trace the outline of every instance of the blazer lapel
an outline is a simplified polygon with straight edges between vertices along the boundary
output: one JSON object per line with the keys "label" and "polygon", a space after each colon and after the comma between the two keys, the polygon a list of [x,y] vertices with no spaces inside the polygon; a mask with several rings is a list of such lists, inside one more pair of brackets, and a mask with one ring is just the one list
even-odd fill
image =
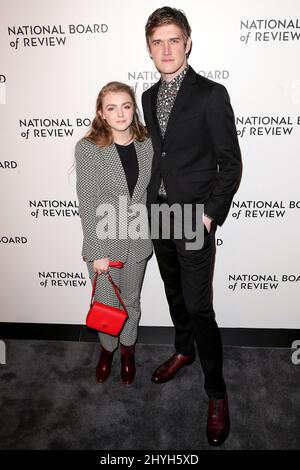
{"label": "blazer lapel", "polygon": [[185,76],[178,91],[175,101],[170,114],[165,134],[164,138],[166,139],[169,133],[172,128],[174,122],[180,113],[187,105],[190,101],[188,96],[192,89],[191,85],[195,84],[194,83],[196,74],[194,70],[190,66]]}
{"label": "blazer lapel", "polygon": [[155,130],[160,141],[164,140],[163,139],[160,128],[159,122],[158,122],[156,109],[157,99],[159,88],[161,81],[160,79],[153,87],[151,93],[151,114],[150,114],[153,126]]}
{"label": "blazer lapel", "polygon": [[161,143],[166,139],[168,133],[172,127],[173,122],[184,107],[187,106],[188,100],[188,96],[190,92],[195,81],[196,74],[190,65],[186,74],[180,87],[172,109],[169,118],[164,138],[162,136],[160,128],[157,117],[156,107],[157,101],[157,97],[161,80],[160,80],[153,86],[151,91],[150,106],[150,111],[149,115],[151,120],[151,127],[155,130],[157,138],[159,139]]}
{"label": "blazer lapel", "polygon": [[131,202],[132,203],[139,201],[141,195],[145,190],[147,177],[149,176],[150,166],[147,153],[143,149],[143,142],[134,141],[135,148],[138,162],[139,172],[137,181],[132,195]]}

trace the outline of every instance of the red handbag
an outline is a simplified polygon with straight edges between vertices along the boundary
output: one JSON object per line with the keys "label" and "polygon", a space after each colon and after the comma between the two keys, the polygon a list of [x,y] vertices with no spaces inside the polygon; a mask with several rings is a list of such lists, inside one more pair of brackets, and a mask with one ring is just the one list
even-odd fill
{"label": "red handbag", "polygon": [[[110,274],[107,275],[108,279],[115,291],[116,295],[124,310],[119,309],[94,300],[94,296],[95,292],[98,275],[96,272],[94,279],[90,307],[89,311],[86,318],[86,325],[90,328],[115,336],[119,335],[128,316],[127,310],[123,302],[119,293],[121,290],[114,282]],[[110,262],[108,266],[120,268],[123,267],[123,263],[119,261],[117,262]]]}

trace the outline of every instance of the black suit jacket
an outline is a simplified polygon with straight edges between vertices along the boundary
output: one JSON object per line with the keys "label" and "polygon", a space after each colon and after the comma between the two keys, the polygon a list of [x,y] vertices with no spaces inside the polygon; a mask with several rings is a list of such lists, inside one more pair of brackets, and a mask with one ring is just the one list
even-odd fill
{"label": "black suit jacket", "polygon": [[160,81],[142,94],[142,101],[145,121],[151,136],[154,150],[151,179],[148,188],[148,205],[156,201],[162,175],[169,203],[203,203],[205,213],[213,218],[217,224],[222,225],[230,208],[233,196],[237,189],[240,180],[242,167],[241,158],[234,118],[229,96],[224,86],[200,76],[190,66],[181,85],[169,118],[168,124],[164,139],[162,137],[156,115],[156,102]]}

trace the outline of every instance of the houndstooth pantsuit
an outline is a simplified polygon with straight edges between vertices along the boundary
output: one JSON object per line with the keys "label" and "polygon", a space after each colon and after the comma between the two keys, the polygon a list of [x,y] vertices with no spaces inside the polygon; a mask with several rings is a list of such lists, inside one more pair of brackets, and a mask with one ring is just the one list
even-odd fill
{"label": "houndstooth pantsuit", "polygon": [[[128,347],[136,342],[139,318],[141,313],[140,306],[140,293],[147,260],[152,252],[152,243],[149,233],[147,238],[132,239],[128,236],[119,238],[119,231],[116,239],[99,238],[97,228],[99,221],[99,207],[104,204],[108,204],[115,209],[116,225],[126,222],[134,204],[141,204],[146,208],[146,190],[150,179],[153,151],[151,142],[149,138],[141,142],[134,142],[139,168],[138,179],[131,198],[124,170],[115,145],[102,148],[85,138],[77,142],[75,150],[77,185],[77,191],[83,235],[82,256],[86,262],[91,282],[94,280],[93,261],[108,256],[111,261],[121,261],[125,264],[122,269],[110,268],[111,277],[121,289],[121,295],[128,311],[129,316],[120,335],[120,342]],[[119,308],[119,303],[111,285],[105,275],[99,275],[94,299]],[[99,333],[99,339],[105,349],[112,351],[118,346],[118,338],[104,333]],[[126,204],[127,212],[119,210],[120,195]],[[108,225],[111,221],[111,214],[108,210],[107,217]]]}

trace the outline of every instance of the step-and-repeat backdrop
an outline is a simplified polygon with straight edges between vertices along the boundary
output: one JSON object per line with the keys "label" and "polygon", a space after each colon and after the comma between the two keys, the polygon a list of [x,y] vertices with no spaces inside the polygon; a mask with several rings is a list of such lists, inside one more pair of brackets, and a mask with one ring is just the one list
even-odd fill
{"label": "step-and-repeat backdrop", "polygon": [[[164,4],[158,1],[134,0],[76,0],[2,0],[0,20],[0,85],[1,145],[0,167],[1,183],[0,214],[1,219],[0,250],[1,304],[0,321],[11,322],[84,324],[91,290],[85,263],[81,259],[82,234],[76,195],[76,180],[74,168],[74,145],[86,133],[94,114],[97,94],[105,83],[112,80],[122,81],[132,86],[140,101],[141,93],[160,78],[147,53],[144,35],[144,25],[150,13]],[[192,27],[193,48],[189,61],[193,68],[201,74],[226,86],[232,101],[243,159],[243,177],[226,222],[217,231],[217,252],[214,281],[214,303],[219,325],[223,327],[299,328],[299,293],[300,279],[299,262],[300,194],[299,190],[300,160],[300,67],[299,56],[300,24],[298,0],[249,0],[241,2],[234,0],[173,1],[170,5],[184,10]],[[170,319],[156,260],[153,256],[148,265],[142,295],[142,325],[171,325]]]}

